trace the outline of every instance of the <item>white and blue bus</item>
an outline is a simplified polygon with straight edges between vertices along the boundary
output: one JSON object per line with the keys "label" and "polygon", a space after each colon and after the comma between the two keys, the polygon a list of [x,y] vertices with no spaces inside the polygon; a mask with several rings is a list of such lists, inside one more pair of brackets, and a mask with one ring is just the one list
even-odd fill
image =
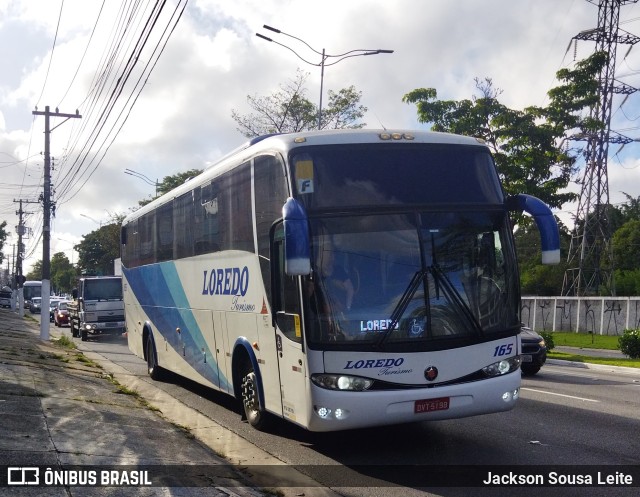
{"label": "white and blue bus", "polygon": [[259,430],[273,417],[284,418],[312,431],[329,431],[428,420],[458,418],[513,409],[520,391],[520,298],[518,270],[509,211],[526,211],[533,215],[540,229],[544,262],[559,262],[559,239],[556,221],[545,203],[526,195],[506,197],[488,148],[477,139],[438,133],[343,130],[275,135],[253,140],[194,178],[128,216],[122,226],[122,264],[126,322],[130,349],[145,361],[154,380],[166,369],[241,400],[247,420]]}
{"label": "white and blue bus", "polygon": [[23,284],[23,297],[24,300],[28,305],[34,297],[42,297],[42,281],[25,281]]}

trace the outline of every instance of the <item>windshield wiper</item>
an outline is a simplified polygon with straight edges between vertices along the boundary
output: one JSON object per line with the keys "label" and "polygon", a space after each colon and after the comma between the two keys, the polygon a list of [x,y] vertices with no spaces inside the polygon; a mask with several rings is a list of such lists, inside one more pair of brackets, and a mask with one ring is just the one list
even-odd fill
{"label": "windshield wiper", "polygon": [[453,304],[457,306],[462,312],[462,313],[472,325],[478,334],[482,335],[483,331],[480,324],[458,291],[448,277],[442,270],[439,265],[431,265],[429,269],[435,280],[440,282],[445,291],[448,295]]}
{"label": "windshield wiper", "polygon": [[416,271],[402,295],[390,317],[390,322],[387,328],[377,342],[375,347],[379,348],[384,344],[397,325],[416,292],[418,287],[423,280],[428,271],[423,269]]}

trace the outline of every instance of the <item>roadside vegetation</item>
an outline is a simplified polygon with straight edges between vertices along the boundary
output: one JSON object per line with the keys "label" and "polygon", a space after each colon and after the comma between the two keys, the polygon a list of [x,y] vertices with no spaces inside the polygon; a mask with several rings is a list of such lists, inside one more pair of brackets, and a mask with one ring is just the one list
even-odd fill
{"label": "roadside vegetation", "polygon": [[620,337],[613,335],[601,335],[590,333],[556,332],[552,332],[553,342],[555,346],[566,346],[582,348],[610,350],[619,350],[618,339]]}
{"label": "roadside vegetation", "polygon": [[[614,336],[580,333],[554,332],[544,334],[546,340],[547,335],[551,335],[553,346],[564,346],[585,349],[614,350],[620,350],[620,338],[625,335]],[[595,357],[578,353],[572,353],[560,352],[552,349],[547,351],[549,358],[578,362],[586,362],[594,364],[629,367],[640,368],[640,358],[636,357],[612,358],[605,358]]]}

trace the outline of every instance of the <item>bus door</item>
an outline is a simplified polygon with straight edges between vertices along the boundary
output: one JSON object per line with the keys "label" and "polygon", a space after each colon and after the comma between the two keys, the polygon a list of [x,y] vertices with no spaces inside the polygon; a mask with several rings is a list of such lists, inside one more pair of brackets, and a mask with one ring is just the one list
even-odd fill
{"label": "bus door", "polygon": [[273,310],[275,317],[276,348],[277,350],[282,398],[282,412],[287,419],[302,425],[306,425],[307,413],[308,408],[306,400],[307,392],[307,374],[303,346],[299,281],[299,277],[286,275],[284,271],[284,250],[281,230],[276,236],[274,242],[274,267]]}

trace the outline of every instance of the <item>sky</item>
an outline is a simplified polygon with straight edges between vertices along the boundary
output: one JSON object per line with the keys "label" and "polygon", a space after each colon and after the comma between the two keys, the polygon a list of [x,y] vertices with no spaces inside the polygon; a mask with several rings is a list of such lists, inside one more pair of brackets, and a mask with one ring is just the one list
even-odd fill
{"label": "sky", "polygon": [[[593,42],[570,43],[574,36],[597,25],[598,6],[586,0],[322,0],[168,0],[151,30],[145,27],[156,3],[147,0],[134,12],[131,0],[0,0],[0,222],[6,221],[10,234],[3,251],[10,260],[16,239],[18,200],[23,199],[30,236],[25,241],[24,271],[42,257],[42,207],[37,201],[43,190],[44,116],[32,114],[34,110],[75,114],[77,109],[82,118],[51,118],[52,181],[57,212],[51,222],[51,253],[64,252],[73,263],[79,255],[71,248],[86,235],[119,214],[125,214],[155,192],[153,182],[188,169],[205,167],[246,141],[231,116],[233,109],[244,115],[252,112],[246,96],[269,96],[294,77],[298,68],[308,73],[306,97],[317,104],[320,96],[320,69],[297,58],[292,51],[254,36],[258,32],[288,46],[311,63],[320,63],[320,56],[295,39],[264,30],[264,23],[300,39],[319,52],[338,54],[357,49],[388,49],[395,53],[346,59],[324,70],[324,103],[328,91],[353,86],[362,93],[361,104],[369,108],[363,120],[368,128],[430,129],[418,121],[416,107],[402,102],[403,95],[417,88],[436,88],[440,99],[463,99],[477,94],[474,79],[489,77],[501,91],[500,102],[514,109],[547,103],[546,93],[557,84],[556,72],[593,53]],[[622,148],[611,145],[608,168],[610,201],[615,204],[640,196],[640,144],[632,143]],[[640,92],[614,99],[612,129],[639,140]],[[616,78],[634,87],[640,87],[640,48],[618,47]],[[640,36],[640,4],[622,6],[620,28]],[[576,206],[568,204],[556,213],[570,225]],[[125,174],[125,169],[134,170],[148,180]],[[580,174],[570,189],[579,193]]]}

